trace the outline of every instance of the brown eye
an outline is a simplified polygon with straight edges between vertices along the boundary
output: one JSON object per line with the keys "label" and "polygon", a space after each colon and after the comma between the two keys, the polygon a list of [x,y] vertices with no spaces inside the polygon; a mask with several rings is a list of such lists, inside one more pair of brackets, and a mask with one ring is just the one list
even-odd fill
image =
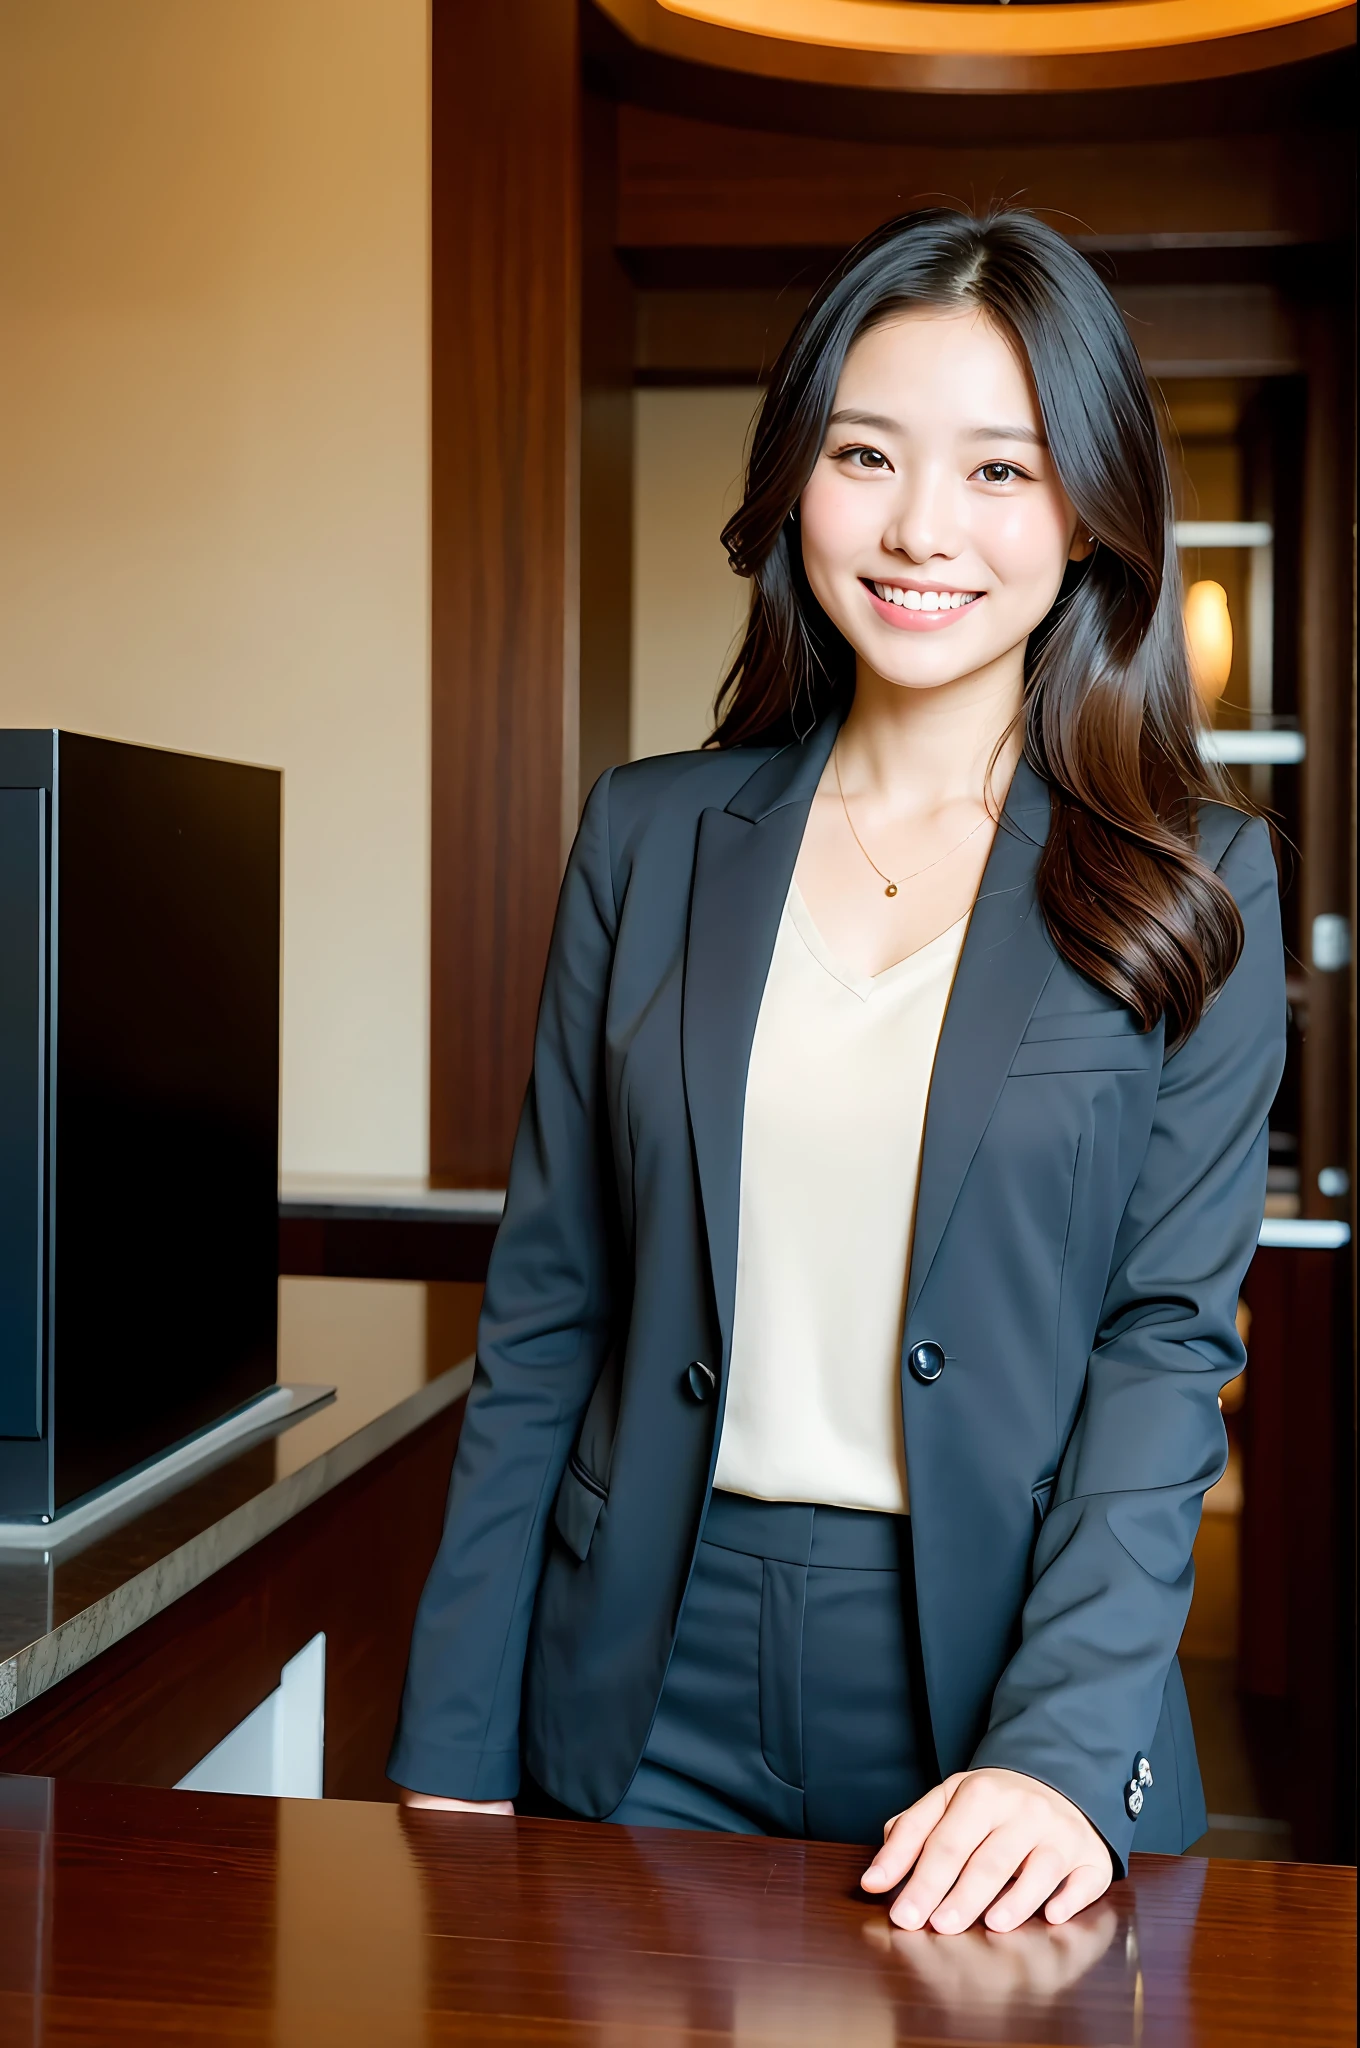
{"label": "brown eye", "polygon": [[998,462],[982,465],[979,473],[985,482],[992,484],[1005,484],[1017,473],[1012,465]]}
{"label": "brown eye", "polygon": [[860,465],[865,468],[879,470],[885,469],[889,466],[886,457],[879,451],[872,448],[864,447],[854,451]]}

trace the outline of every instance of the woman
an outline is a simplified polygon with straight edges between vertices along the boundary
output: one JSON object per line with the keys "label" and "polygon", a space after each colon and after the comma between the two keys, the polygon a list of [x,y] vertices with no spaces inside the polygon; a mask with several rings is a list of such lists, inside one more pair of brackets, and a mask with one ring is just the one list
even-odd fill
{"label": "woman", "polygon": [[1180,622],[1167,471],[1144,378],[1116,307],[1087,263],[1033,217],[928,211],[889,224],[852,252],[816,298],[779,360],[755,433],[745,500],[723,537],[754,598],[709,749],[614,769],[591,793],[566,874],[444,1537],[419,1613],[392,1773],[415,1803],[564,1812],[614,1821],[883,1841],[864,1878],[904,1927],[1063,1921],[1102,1893],[1132,1847],[1180,1851],[1206,1824],[1177,1648],[1202,1497],[1226,1462],[1217,1391],[1243,1365],[1234,1309],[1263,1208],[1267,1115],[1282,1066],[1285,1004],[1275,876],[1266,827],[1231,807],[1203,756]]}

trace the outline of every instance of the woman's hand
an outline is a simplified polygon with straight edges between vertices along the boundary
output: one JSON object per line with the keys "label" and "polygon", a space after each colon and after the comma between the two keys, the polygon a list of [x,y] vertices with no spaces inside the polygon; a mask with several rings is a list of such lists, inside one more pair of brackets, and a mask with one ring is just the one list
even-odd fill
{"label": "woman's hand", "polygon": [[1061,1924],[1100,1897],[1112,1882],[1112,1861],[1104,1840],[1076,1806],[1042,1782],[1011,1770],[985,1768],[953,1775],[887,1824],[883,1846],[860,1881],[866,1890],[887,1891],[913,1872],[889,1911],[892,1923],[912,1930],[928,1924],[939,1933],[959,1933],[981,1918],[989,1929],[1000,1932],[1018,1927],[1042,1907],[1049,1923]]}
{"label": "woman's hand", "polygon": [[511,1800],[480,1802],[424,1794],[400,1787],[399,1795],[400,1803],[408,1807],[451,1811],[513,1816],[515,1808]]}

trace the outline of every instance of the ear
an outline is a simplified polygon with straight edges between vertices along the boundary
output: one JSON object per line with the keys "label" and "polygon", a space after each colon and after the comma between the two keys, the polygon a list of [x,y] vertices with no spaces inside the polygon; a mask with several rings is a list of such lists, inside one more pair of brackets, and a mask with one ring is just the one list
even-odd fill
{"label": "ear", "polygon": [[1098,543],[1095,534],[1083,531],[1079,523],[1068,550],[1068,561],[1075,563],[1086,560],[1093,554]]}

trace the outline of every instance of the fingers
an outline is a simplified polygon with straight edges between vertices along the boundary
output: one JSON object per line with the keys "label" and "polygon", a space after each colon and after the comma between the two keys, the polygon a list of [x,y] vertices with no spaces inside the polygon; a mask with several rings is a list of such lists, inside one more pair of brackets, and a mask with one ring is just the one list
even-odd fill
{"label": "fingers", "polygon": [[[940,1933],[960,1933],[975,1923],[989,1909],[1008,1886],[1033,1849],[1032,1835],[1018,1825],[994,1829],[968,1856],[954,1881],[928,1912],[931,1925]],[[1060,1860],[1056,1865],[1049,1890],[1063,1873]]]}
{"label": "fingers", "polygon": [[445,1811],[466,1812],[513,1816],[515,1811],[513,1802],[508,1800],[479,1802],[433,1795],[428,1795],[402,1788],[399,1794],[400,1804],[407,1807]]}
{"label": "fingers", "polygon": [[[953,1800],[921,1849],[911,1876],[890,1910],[890,1917],[899,1927],[918,1928],[931,1919],[951,1891],[971,1857],[992,1832],[992,1816],[985,1801],[960,1797]],[[986,1903],[1005,1880],[999,1876]],[[944,1932],[967,1923],[958,1922]],[[1005,1876],[1016,1866],[1013,1861]]]}
{"label": "fingers", "polygon": [[985,1910],[983,1915],[987,1928],[997,1932],[1010,1931],[1031,1918],[1055,1892],[1067,1875],[1066,1861],[1055,1847],[1044,1845],[1033,1850],[1024,1860],[1012,1881]]}
{"label": "fingers", "polygon": [[1068,1874],[1054,1891],[1045,1908],[1045,1917],[1052,1925],[1061,1925],[1098,1899],[1107,1891],[1112,1881],[1113,1872],[1107,1857],[1102,1865],[1082,1864]]}
{"label": "fingers", "polygon": [[861,1887],[873,1891],[888,1890],[900,1882],[916,1861],[923,1845],[943,1815],[949,1803],[951,1789],[959,1780],[951,1779],[937,1786],[887,1824],[883,1846],[861,1878]]}

